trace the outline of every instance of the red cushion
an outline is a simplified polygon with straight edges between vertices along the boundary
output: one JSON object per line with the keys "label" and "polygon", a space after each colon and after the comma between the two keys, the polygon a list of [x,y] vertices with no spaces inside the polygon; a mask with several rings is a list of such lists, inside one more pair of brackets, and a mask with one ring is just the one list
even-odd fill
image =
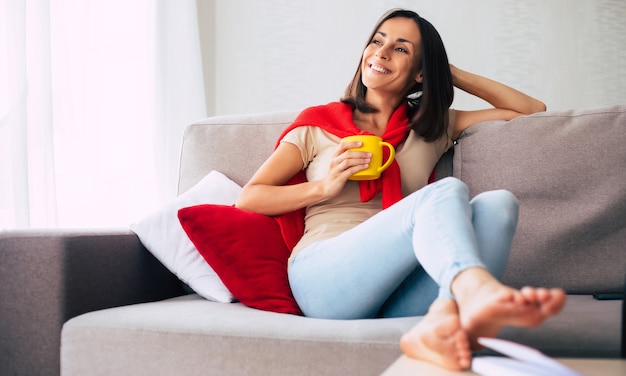
{"label": "red cushion", "polygon": [[206,204],[179,209],[178,215],[181,225],[193,244],[237,300],[250,307],[267,311],[295,314],[302,314],[291,292],[287,275],[287,262],[290,252],[285,244],[277,221],[272,217],[238,209],[232,206]]}

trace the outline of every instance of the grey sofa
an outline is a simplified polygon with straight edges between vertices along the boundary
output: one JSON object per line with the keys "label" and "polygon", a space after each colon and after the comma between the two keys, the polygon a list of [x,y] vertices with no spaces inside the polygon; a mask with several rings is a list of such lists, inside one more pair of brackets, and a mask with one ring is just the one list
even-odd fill
{"label": "grey sofa", "polygon": [[[95,230],[0,231],[0,374],[8,375],[72,375],[284,375],[379,374],[401,354],[398,344],[401,334],[420,321],[420,317],[344,321],[322,320],[255,310],[238,303],[215,303],[193,294],[148,251],[130,229]],[[521,117],[508,122],[486,122],[470,128],[437,166],[437,178],[453,174],[468,183],[473,195],[486,189],[505,188],[514,192],[521,202],[520,221],[504,280],[514,286],[535,285],[564,287],[570,295],[563,313],[535,329],[506,328],[501,337],[528,344],[554,356],[585,357],[620,357],[623,301],[617,300],[602,301],[593,299],[593,292],[623,292],[626,258],[626,105],[599,109],[545,113]],[[298,112],[287,112],[208,118],[188,126],[184,136],[180,168],[179,192],[185,192],[210,171],[218,170],[242,186],[260,164],[271,152],[276,138]],[[245,152],[238,151],[236,145],[253,143],[260,147]]]}

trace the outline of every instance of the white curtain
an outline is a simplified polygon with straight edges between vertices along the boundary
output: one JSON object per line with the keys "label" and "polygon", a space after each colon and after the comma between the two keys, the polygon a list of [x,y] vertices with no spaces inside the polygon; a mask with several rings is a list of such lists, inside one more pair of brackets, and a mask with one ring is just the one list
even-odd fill
{"label": "white curtain", "polygon": [[184,126],[194,120],[206,116],[196,4],[193,0],[176,1],[132,0],[0,0],[0,228],[51,227],[123,227],[147,214],[175,195],[179,148]]}

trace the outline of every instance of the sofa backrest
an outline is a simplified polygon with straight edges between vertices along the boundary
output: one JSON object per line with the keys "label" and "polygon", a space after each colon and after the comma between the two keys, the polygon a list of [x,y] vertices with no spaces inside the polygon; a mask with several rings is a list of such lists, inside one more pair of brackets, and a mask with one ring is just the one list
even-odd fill
{"label": "sofa backrest", "polygon": [[[246,115],[221,116],[202,119],[187,126],[183,138],[179,171],[178,194],[182,194],[193,186],[212,170],[221,172],[240,185],[244,185],[258,168],[270,155],[280,134],[293,120],[300,111],[285,111]],[[436,179],[452,175],[452,152],[443,157],[437,166]]]}
{"label": "sofa backrest", "polygon": [[185,130],[183,138],[179,174],[178,191],[179,195],[191,188],[212,170],[217,170],[242,186],[246,183],[259,166],[269,157],[281,132],[291,123],[299,111],[269,113],[245,115],[222,116],[203,119],[189,125]]}
{"label": "sofa backrest", "polygon": [[472,196],[487,190],[506,189],[514,193],[520,201],[519,221],[504,279],[506,283],[519,287],[526,285],[564,287],[569,293],[587,293],[622,290],[626,268],[626,142],[626,105],[603,108],[563,111],[553,111],[518,117],[510,121],[493,121],[475,125],[467,130],[456,146],[454,157],[454,175],[468,184]]}

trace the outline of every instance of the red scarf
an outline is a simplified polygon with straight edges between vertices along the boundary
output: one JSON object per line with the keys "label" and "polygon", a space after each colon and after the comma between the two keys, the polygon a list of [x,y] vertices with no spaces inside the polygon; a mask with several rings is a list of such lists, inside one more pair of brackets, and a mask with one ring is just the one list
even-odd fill
{"label": "red scarf", "polygon": [[[291,125],[285,129],[278,139],[275,148],[279,145],[284,136],[293,129],[302,126],[316,126],[341,138],[358,134],[372,134],[358,128],[353,121],[353,109],[351,105],[340,102],[333,102],[326,105],[308,108],[299,114]],[[403,198],[402,193],[400,170],[398,163],[394,160],[390,166],[384,171],[379,179],[375,180],[359,181],[361,202],[367,202],[374,198],[377,194],[382,192],[382,208],[385,209]],[[301,237],[304,231],[304,208],[281,215],[276,218],[281,228],[282,235],[289,249],[293,249]],[[407,103],[403,103],[393,113],[382,136],[383,140],[390,143],[395,147],[404,141],[408,133]],[[295,184],[307,181],[305,171],[301,171],[286,184]],[[388,155],[384,155],[385,160]]]}

